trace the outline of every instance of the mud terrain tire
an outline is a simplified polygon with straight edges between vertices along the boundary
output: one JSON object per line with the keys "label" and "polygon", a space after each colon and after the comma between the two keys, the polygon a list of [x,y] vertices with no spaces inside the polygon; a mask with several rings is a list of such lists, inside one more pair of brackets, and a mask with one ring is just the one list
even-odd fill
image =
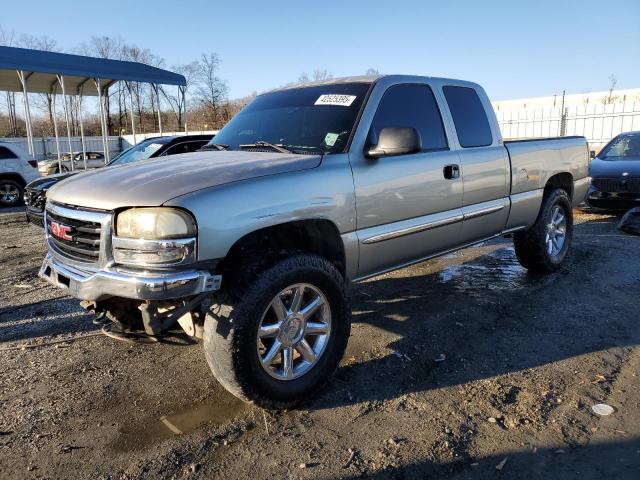
{"label": "mud terrain tire", "polygon": [[[315,255],[295,253],[272,261],[270,265],[260,267],[260,260],[239,267],[241,273],[232,286],[225,287],[227,293],[221,305],[215,306],[205,320],[203,345],[207,361],[215,377],[229,391],[238,398],[265,408],[274,409],[288,408],[311,398],[325,385],[336,369],[344,353],[350,333],[350,307],[346,281],[334,265],[325,259]],[[330,313],[330,331],[325,336],[323,349],[308,371],[295,378],[280,379],[269,373],[269,368],[264,366],[258,349],[260,338],[260,325],[276,298],[291,285],[307,285],[306,289],[323,294]],[[295,351],[298,356],[296,361],[301,365],[301,356]],[[315,338],[312,333],[309,342],[315,342]],[[285,365],[283,352],[280,362]],[[285,311],[294,311],[285,305]],[[305,322],[301,334],[309,322]]]}
{"label": "mud terrain tire", "polygon": [[[514,242],[515,252],[520,264],[532,272],[539,273],[549,273],[558,269],[566,258],[570,248],[573,232],[573,217],[571,203],[565,190],[557,188],[546,192],[543,198],[541,208],[535,224],[528,230],[514,234]],[[562,239],[561,243],[557,240],[554,244],[553,238]],[[565,232],[562,238],[560,232]]]}

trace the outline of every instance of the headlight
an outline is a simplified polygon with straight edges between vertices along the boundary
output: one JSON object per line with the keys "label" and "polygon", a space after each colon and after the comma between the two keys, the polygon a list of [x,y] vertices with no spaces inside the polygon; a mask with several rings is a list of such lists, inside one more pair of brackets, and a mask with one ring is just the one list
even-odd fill
{"label": "headlight", "polygon": [[147,267],[165,267],[185,264],[194,262],[196,258],[196,237],[197,229],[195,221],[191,215],[182,210],[165,207],[151,207],[149,208],[134,208],[123,211],[116,217],[116,236],[112,238],[114,259],[117,264]]}
{"label": "headlight", "polygon": [[192,217],[187,213],[178,209],[163,207],[155,208],[133,208],[124,211],[117,215],[116,230],[117,237],[157,240],[162,239],[170,239],[192,237],[196,236],[196,224]]}

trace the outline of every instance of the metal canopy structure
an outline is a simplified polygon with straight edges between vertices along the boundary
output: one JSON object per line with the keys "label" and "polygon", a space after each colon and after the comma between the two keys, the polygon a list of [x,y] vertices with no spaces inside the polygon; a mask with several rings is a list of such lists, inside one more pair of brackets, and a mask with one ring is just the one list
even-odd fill
{"label": "metal canopy structure", "polygon": [[[68,137],[71,169],[74,168],[73,153],[71,145],[70,117],[70,107],[68,103],[68,96],[74,95],[80,103],[85,96],[97,96],[99,100],[101,123],[105,161],[109,160],[108,138],[106,108],[109,87],[119,81],[126,81],[127,89],[131,91],[131,82],[146,83],[151,84],[157,100],[159,128],[162,135],[158,85],[177,85],[184,102],[186,80],[183,75],[140,63],[20,48],[1,46],[0,51],[0,91],[14,91],[23,93],[23,99],[29,150],[34,157],[33,132],[28,93],[44,93],[53,95],[54,122],[59,168],[62,169],[57,124],[55,117],[55,95],[62,95]],[[86,169],[86,153],[81,108],[79,118],[83,155]],[[131,116],[132,130],[135,136],[135,122],[132,108]]]}

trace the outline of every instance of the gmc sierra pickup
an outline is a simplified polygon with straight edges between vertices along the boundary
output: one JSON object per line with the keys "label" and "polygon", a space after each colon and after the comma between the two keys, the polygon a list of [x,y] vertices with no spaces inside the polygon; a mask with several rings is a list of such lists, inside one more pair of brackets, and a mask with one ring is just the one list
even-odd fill
{"label": "gmc sierra pickup", "polygon": [[283,88],[260,95],[233,118],[201,152],[177,157],[172,162],[152,161],[110,168],[72,177],[50,188],[44,219],[49,250],[39,275],[76,297],[90,310],[104,313],[113,320],[158,335],[178,322],[187,333],[203,340],[204,354],[216,378],[235,396],[268,408],[288,407],[313,395],[330,378],[344,353],[350,332],[349,284],[501,235],[512,235],[518,260],[533,272],[553,272],[567,257],[573,233],[572,208],[583,200],[588,187],[588,147],[583,137],[503,142],[489,99],[479,84],[450,79],[395,75],[347,78]]}

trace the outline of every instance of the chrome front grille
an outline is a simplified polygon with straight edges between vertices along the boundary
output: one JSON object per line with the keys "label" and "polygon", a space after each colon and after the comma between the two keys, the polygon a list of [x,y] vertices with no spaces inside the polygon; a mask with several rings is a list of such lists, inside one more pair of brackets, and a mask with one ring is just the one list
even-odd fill
{"label": "chrome front grille", "polygon": [[640,178],[595,178],[591,180],[594,187],[601,191],[616,193],[640,193]]}
{"label": "chrome front grille", "polygon": [[[50,235],[50,239],[60,251],[73,258],[86,261],[97,261],[99,257],[101,224],[94,222],[88,222],[65,217],[60,215],[49,213],[47,216],[47,228]],[[59,233],[63,227],[63,234]]]}
{"label": "chrome front grille", "polygon": [[103,264],[108,261],[111,236],[111,213],[81,210],[62,206],[55,204],[47,204],[45,216],[45,223],[46,235],[50,248],[54,253],[77,262],[96,264]]}

